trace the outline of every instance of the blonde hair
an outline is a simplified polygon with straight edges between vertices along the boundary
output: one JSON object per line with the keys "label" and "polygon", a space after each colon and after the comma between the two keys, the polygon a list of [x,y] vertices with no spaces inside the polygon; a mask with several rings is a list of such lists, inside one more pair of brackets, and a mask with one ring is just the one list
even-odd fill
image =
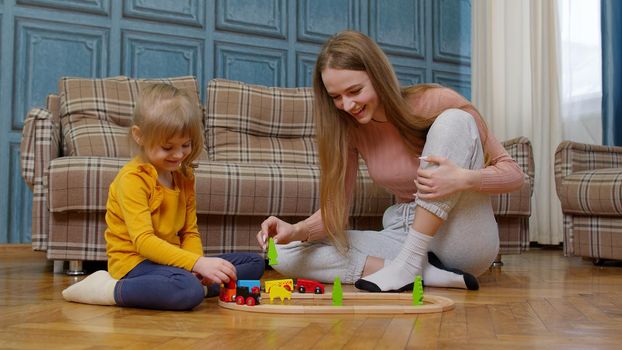
{"label": "blonde hair", "polygon": [[322,79],[322,72],[327,68],[360,71],[365,71],[368,75],[372,85],[384,109],[386,118],[395,126],[408,148],[415,154],[415,150],[420,150],[425,142],[427,132],[437,116],[418,116],[413,114],[410,106],[406,99],[408,95],[422,93],[429,89],[440,87],[435,84],[424,84],[402,89],[393,68],[384,52],[371,38],[359,32],[353,31],[344,31],[334,35],[322,47],[314,68],[313,87],[315,98],[315,119],[320,168],[320,209],[326,232],[339,250],[344,251],[349,245],[345,234],[348,224],[349,202],[350,198],[346,198],[345,185],[348,151],[348,137],[350,130],[359,125],[346,112],[338,109],[327,91]]}
{"label": "blonde hair", "polygon": [[169,84],[157,83],[143,87],[134,109],[133,120],[133,126],[140,128],[141,136],[140,145],[136,144],[144,154],[144,148],[151,148],[157,146],[162,142],[170,139],[178,135],[187,135],[191,140],[192,148],[191,152],[182,162],[180,170],[183,175],[188,176],[191,172],[190,168],[197,167],[193,163],[199,156],[203,148],[204,143],[202,109],[196,100],[191,97],[188,93]]}

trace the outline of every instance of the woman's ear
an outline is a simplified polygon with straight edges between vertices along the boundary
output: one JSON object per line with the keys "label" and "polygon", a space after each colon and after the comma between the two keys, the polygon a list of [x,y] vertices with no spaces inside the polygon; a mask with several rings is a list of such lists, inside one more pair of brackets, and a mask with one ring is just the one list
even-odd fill
{"label": "woman's ear", "polygon": [[131,128],[131,132],[132,136],[135,141],[139,146],[143,146],[142,135],[142,133],[139,127],[135,125],[134,124]]}

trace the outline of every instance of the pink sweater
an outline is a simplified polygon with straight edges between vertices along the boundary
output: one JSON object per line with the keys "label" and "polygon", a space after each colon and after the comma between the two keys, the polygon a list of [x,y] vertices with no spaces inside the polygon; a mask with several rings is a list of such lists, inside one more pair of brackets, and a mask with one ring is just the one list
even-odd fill
{"label": "pink sweater", "polygon": [[[391,193],[395,195],[398,202],[409,202],[415,199],[413,194],[417,192],[415,181],[420,162],[418,158],[421,154],[424,142],[422,141],[414,156],[409,152],[398,131],[389,121],[383,123],[372,121],[367,124],[359,125],[350,136],[350,145],[346,175],[346,188],[353,188],[358,168],[359,153],[366,163],[370,176],[376,184],[387,189]],[[521,187],[524,182],[524,173],[486,126],[478,111],[470,105],[466,99],[451,89],[438,88],[429,90],[422,94],[412,95],[407,98],[415,115],[426,117],[433,117],[450,108],[459,108],[469,113],[475,118],[483,144],[484,153],[488,155],[489,165],[481,170],[481,182],[478,191],[486,193],[499,193],[510,192]],[[310,240],[320,239],[326,236],[323,225],[320,210],[305,220]]]}

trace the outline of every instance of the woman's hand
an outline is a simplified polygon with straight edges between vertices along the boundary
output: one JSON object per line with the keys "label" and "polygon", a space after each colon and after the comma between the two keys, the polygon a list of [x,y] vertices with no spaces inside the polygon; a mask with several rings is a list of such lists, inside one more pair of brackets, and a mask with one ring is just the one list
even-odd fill
{"label": "woman's hand", "polygon": [[421,157],[421,160],[434,164],[438,166],[428,168],[420,167],[417,173],[417,178],[415,181],[418,191],[414,196],[424,199],[437,199],[442,198],[457,192],[468,190],[476,190],[480,180],[480,176],[478,171],[461,168],[450,160],[444,157],[434,156]]}
{"label": "woman's hand", "polygon": [[304,235],[302,225],[298,224],[292,225],[274,216],[271,216],[262,222],[260,230],[257,235],[257,240],[261,248],[265,251],[267,247],[268,238],[272,236],[276,244],[286,244],[297,240],[301,240],[300,236]]}
{"label": "woman's hand", "polygon": [[213,257],[200,257],[195,264],[192,271],[201,281],[201,283],[205,285],[225,283],[229,282],[231,280],[236,280],[236,269],[230,262],[221,258]]}

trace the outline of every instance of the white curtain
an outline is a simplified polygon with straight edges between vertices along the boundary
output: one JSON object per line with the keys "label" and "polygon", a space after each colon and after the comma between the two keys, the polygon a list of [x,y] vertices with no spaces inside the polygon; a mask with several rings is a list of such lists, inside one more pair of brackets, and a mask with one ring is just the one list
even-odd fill
{"label": "white curtain", "polygon": [[602,76],[600,6],[600,0],[558,0],[559,21],[560,25],[562,73],[561,77],[562,85],[561,94],[563,129],[563,139],[592,144],[602,144]]}
{"label": "white curtain", "polygon": [[560,89],[559,28],[557,20],[557,1],[523,0],[502,1],[492,0],[472,0],[473,41],[472,56],[472,90],[473,102],[481,112],[498,139],[503,140],[519,136],[526,136],[531,140],[534,152],[535,170],[535,186],[532,201],[532,214],[530,220],[530,240],[544,244],[558,244],[563,241],[561,208],[555,189],[553,166],[555,149],[562,139],[562,123],[560,119]]}

